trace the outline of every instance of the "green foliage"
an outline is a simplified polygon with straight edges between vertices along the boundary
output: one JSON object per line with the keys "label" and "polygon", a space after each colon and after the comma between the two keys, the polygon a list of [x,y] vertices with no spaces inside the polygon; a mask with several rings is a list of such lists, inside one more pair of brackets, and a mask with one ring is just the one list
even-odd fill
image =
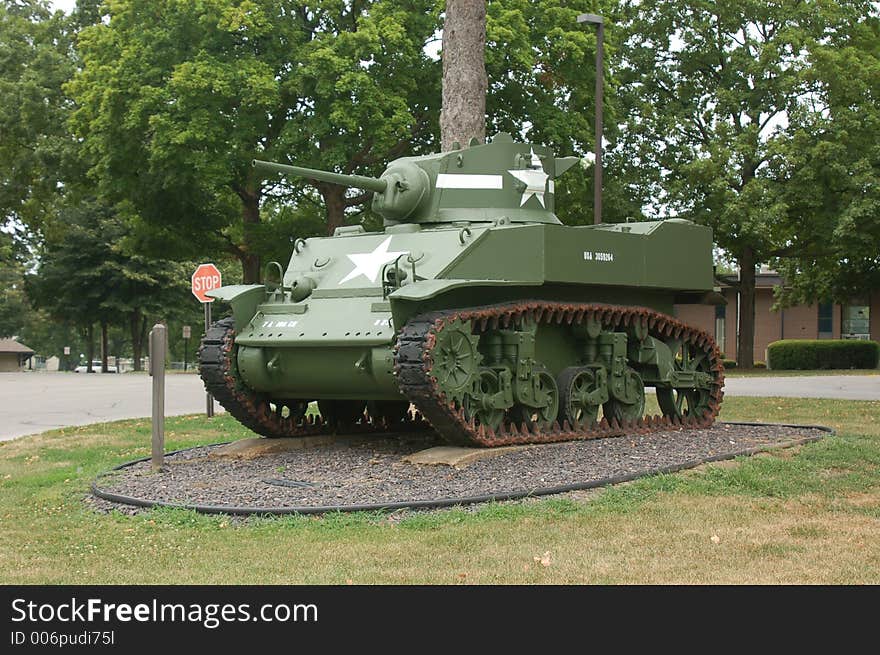
{"label": "green foliage", "polygon": [[334,0],[306,3],[293,0],[214,0],[198,3],[159,0],[148,3],[120,0],[107,5],[111,20],[83,30],[79,42],[84,64],[69,87],[79,105],[72,123],[94,163],[91,171],[105,196],[123,204],[137,226],[141,245],[151,249],[170,240],[178,257],[213,257],[222,250],[243,261],[245,282],[257,281],[262,244],[287,241],[290,222],[261,224],[260,207],[264,197],[291,199],[297,206],[296,217],[314,216],[315,187],[327,203],[329,229],[339,225],[368,198],[333,185],[307,185],[304,181],[259,180],[249,162],[256,157],[348,172],[378,174],[387,160],[433,143],[439,98],[439,66],[425,55],[424,46],[436,29],[438,16],[433,0],[382,1],[344,3]]}
{"label": "green foliage", "polygon": [[16,243],[11,233],[0,231],[0,294],[0,338],[9,337],[20,334],[24,316],[29,310],[23,288],[23,279],[24,267],[16,253]]}
{"label": "green foliage", "polygon": [[595,30],[577,24],[576,19],[580,11],[568,2],[559,0],[537,3],[526,0],[502,0],[488,3],[486,65],[489,82],[487,109],[490,125],[489,133],[496,131],[512,132],[559,149],[572,150],[593,140],[592,112],[583,110],[592,106],[596,67],[591,66],[596,50]]}
{"label": "green foliage", "polygon": [[738,366],[736,360],[732,359],[723,359],[723,365],[725,369],[734,369]]}
{"label": "green foliage", "polygon": [[802,370],[815,369],[872,369],[877,367],[880,359],[880,344],[872,341],[852,340],[784,340],[771,343],[768,347],[768,364],[771,369],[788,370],[798,369]]}
{"label": "green foliage", "polygon": [[[61,218],[68,228],[62,240],[47,240],[41,252],[39,269],[26,278],[26,289],[35,306],[44,310],[58,321],[84,328],[97,322],[120,325],[126,329],[136,358],[139,354],[149,315],[166,318],[175,315],[177,307],[184,307],[189,297],[189,274],[194,266],[125,252],[122,247],[127,227],[109,208],[93,200],[79,202],[76,206],[63,208]],[[114,352],[119,353],[119,343]]]}
{"label": "green foliage", "polygon": [[801,67],[796,61],[807,33],[809,11],[800,3],[727,2],[694,4],[688,0],[675,0],[661,4],[631,2],[627,27],[627,53],[621,75],[624,98],[632,115],[631,129],[625,146],[634,152],[633,164],[645,170],[646,182],[665,195],[671,211],[713,227],[718,245],[739,258],[748,249],[761,261],[772,244],[768,228],[784,209],[774,200],[775,189],[766,174],[766,164],[776,133],[768,128],[771,122],[796,105],[799,94],[806,90]]}
{"label": "green foliage", "polygon": [[62,85],[72,74],[71,40],[65,16],[60,12],[52,13],[44,0],[23,0],[0,5],[0,99],[0,187],[0,224],[29,225],[33,230],[44,227],[51,208],[58,198],[58,187],[71,163],[69,155],[72,142],[64,125],[70,108],[62,92]]}
{"label": "green foliage", "polygon": [[822,88],[819,110],[796,115],[797,126],[781,150],[784,157],[774,164],[775,174],[786,182],[784,201],[789,205],[785,223],[785,235],[793,256],[779,259],[775,264],[789,282],[781,294],[783,305],[831,299],[846,302],[880,288],[880,143],[877,138],[880,128],[880,20],[876,15],[852,22],[848,29],[834,35],[827,46],[812,53],[813,68]]}
{"label": "green foliage", "polygon": [[[577,16],[587,9],[563,0],[533,2],[529,0],[499,0],[488,3],[486,65],[489,82],[487,98],[488,134],[502,130],[551,147],[560,155],[584,155],[594,152],[594,119],[596,32],[595,26],[576,23]],[[603,222],[615,222],[643,217],[641,208],[649,199],[632,176],[635,171],[628,164],[628,155],[611,149],[604,160]],[[620,127],[625,121],[618,98],[615,70],[620,56],[619,45],[622,32],[616,28],[618,4],[603,0],[590,10],[604,15],[608,21],[605,31],[604,127],[605,139],[613,144],[620,138]],[[593,166],[573,167],[556,182],[556,213],[566,225],[593,224]]]}
{"label": "green foliage", "polygon": [[72,325],[68,322],[55,320],[44,310],[35,309],[26,291],[26,282],[28,278],[28,271],[32,264],[29,252],[19,234],[0,230],[0,338],[17,336],[21,342],[34,349],[37,354],[47,356],[54,355],[63,356],[64,346],[70,346],[72,351],[81,352],[84,345]]}
{"label": "green foliage", "polygon": [[[827,112],[835,85],[861,99],[851,115],[854,120],[871,101],[876,115],[877,99],[865,91],[863,82],[850,83],[847,61],[858,57],[855,51],[835,55],[835,50],[877,10],[868,0],[811,0],[767,3],[761,0],[706,2],[679,0],[657,3],[630,0],[625,3],[619,93],[628,122],[617,147],[628,155],[647,196],[657,198],[656,213],[672,213],[712,227],[716,243],[746,272],[775,256],[799,255],[808,244],[796,234],[801,231],[812,242],[818,226],[835,209],[815,202],[837,188],[864,189],[867,201],[855,203],[860,225],[866,223],[876,190],[876,168],[842,165],[839,152],[826,159],[816,157],[835,143],[833,138],[816,140],[822,131],[808,127],[817,122],[839,134],[850,133],[846,112]],[[752,280],[743,280],[744,315],[740,327],[739,358],[751,358],[754,323],[750,302],[755,292]],[[876,126],[868,122],[850,136],[861,141],[862,149],[876,151]],[[860,229],[849,236],[860,243],[859,252],[877,251],[878,240]],[[798,180],[794,172],[813,167],[820,173],[812,182],[805,171]],[[846,258],[840,268],[862,272]]]}

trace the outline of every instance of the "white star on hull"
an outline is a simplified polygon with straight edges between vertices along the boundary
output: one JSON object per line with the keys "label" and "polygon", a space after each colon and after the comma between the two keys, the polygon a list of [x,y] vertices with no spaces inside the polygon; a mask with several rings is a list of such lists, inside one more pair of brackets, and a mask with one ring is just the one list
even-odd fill
{"label": "white star on hull", "polygon": [[371,283],[375,284],[381,269],[384,265],[395,260],[398,256],[409,253],[406,251],[388,251],[392,238],[391,235],[378,246],[371,253],[351,254],[346,255],[356,267],[342,279],[338,284],[343,284],[359,276],[365,276]]}
{"label": "white star on hull", "polygon": [[548,176],[544,171],[540,158],[531,150],[531,166],[525,169],[511,170],[507,170],[511,175],[525,184],[526,188],[523,192],[520,204],[521,208],[533,195],[537,199],[541,206],[546,208],[544,197]]}

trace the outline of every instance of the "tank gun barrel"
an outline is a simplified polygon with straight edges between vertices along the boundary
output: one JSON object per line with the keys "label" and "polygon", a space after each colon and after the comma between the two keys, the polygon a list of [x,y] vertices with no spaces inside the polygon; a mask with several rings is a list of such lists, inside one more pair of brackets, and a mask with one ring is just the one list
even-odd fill
{"label": "tank gun barrel", "polygon": [[384,193],[388,184],[387,180],[357,175],[349,175],[296,166],[253,159],[252,165],[257,169],[269,172],[279,172],[306,178],[380,193]]}

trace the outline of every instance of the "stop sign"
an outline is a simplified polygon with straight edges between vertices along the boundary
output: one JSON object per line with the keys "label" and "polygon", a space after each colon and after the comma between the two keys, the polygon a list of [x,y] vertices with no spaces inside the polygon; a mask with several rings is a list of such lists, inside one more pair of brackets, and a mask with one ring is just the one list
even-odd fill
{"label": "stop sign", "polygon": [[193,274],[191,280],[191,289],[193,294],[203,303],[213,302],[215,299],[205,296],[206,292],[213,290],[222,286],[221,278],[221,274],[215,265],[211,263],[199,265]]}

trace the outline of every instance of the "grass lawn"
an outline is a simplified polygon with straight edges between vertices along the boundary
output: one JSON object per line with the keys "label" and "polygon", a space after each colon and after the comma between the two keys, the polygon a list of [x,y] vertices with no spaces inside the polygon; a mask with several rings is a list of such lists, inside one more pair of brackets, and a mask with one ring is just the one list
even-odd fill
{"label": "grass lawn", "polygon": [[[574,497],[484,506],[477,511],[451,510],[401,515],[360,514],[249,520],[242,523],[180,511],[159,510],[135,517],[95,513],[82,502],[93,476],[114,464],[148,454],[150,421],[126,421],[53,431],[0,444],[0,583],[217,583],[609,583],[880,583],[880,401],[731,398],[725,400],[722,418],[824,424],[835,428],[839,435],[800,448],[643,480]],[[169,449],[247,436],[247,431],[227,416],[169,418],[166,428]]]}

